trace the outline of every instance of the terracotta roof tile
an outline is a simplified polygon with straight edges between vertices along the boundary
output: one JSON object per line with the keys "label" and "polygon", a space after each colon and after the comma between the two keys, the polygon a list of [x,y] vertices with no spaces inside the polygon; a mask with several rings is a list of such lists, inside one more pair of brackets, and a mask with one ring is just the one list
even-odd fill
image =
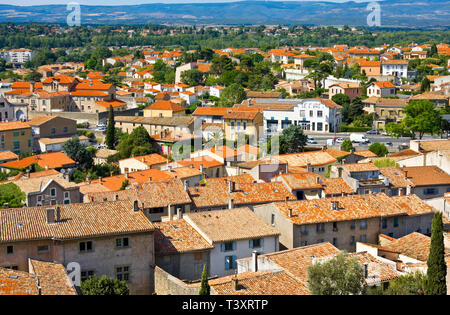
{"label": "terracotta roof tile", "polygon": [[58,205],[61,212],[61,220],[53,224],[47,224],[46,213],[48,207],[27,207],[15,209],[0,209],[0,242],[4,242],[35,240],[52,239],[72,239],[89,237],[154,231],[154,227],[151,223],[141,211],[133,212],[133,202],[129,201],[117,201],[119,202],[95,203],[85,203],[65,205]]}
{"label": "terracotta roof tile", "polygon": [[36,155],[24,158],[24,159],[8,162],[1,165],[0,166],[4,167],[9,168],[23,169],[33,164],[37,163],[40,167],[44,168],[48,167],[49,169],[53,169],[75,165],[75,162],[62,152],[51,152],[53,153],[48,153]]}
{"label": "terracotta roof tile", "polygon": [[201,232],[207,239],[210,243],[238,240],[252,239],[272,236],[276,236],[280,234],[277,230],[267,224],[258,216],[254,212],[247,208],[234,208],[236,209],[211,211],[186,214],[184,217],[196,230]]}

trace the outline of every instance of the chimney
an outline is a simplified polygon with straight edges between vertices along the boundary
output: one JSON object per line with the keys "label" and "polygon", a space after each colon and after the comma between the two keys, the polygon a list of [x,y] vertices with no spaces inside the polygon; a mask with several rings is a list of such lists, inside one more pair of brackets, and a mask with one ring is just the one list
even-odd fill
{"label": "chimney", "polygon": [[168,219],[169,221],[173,220],[173,215],[170,203],[167,208],[168,208]]}
{"label": "chimney", "polygon": [[125,172],[125,178],[128,179],[129,177],[129,176],[128,172]]}
{"label": "chimney", "polygon": [[60,222],[61,220],[61,211],[60,207],[57,207],[56,210],[56,222]]}
{"label": "chimney", "polygon": [[200,166],[201,177],[203,180],[203,166],[201,163]]}
{"label": "chimney", "polygon": [[290,207],[289,212],[289,217],[292,218],[293,216],[293,211]]}
{"label": "chimney", "polygon": [[231,279],[232,287],[234,291],[239,291],[239,285],[238,280],[236,275],[235,277],[234,277]]}
{"label": "chimney", "polygon": [[182,210],[181,208],[177,208],[177,219],[180,219],[178,220],[182,219],[183,215]]}
{"label": "chimney", "polygon": [[228,183],[229,185],[229,193],[231,193],[235,191],[235,182],[234,182],[231,180],[230,179]]}
{"label": "chimney", "polygon": [[312,172],[312,170],[311,163],[309,162],[307,162],[307,170],[308,172]]}
{"label": "chimney", "polygon": [[102,180],[102,177],[100,175],[99,177],[99,181],[101,184]]}
{"label": "chimney", "polygon": [[317,176],[316,179],[316,184],[320,184],[320,177]]}
{"label": "chimney", "polygon": [[337,202],[336,201],[332,201],[331,204],[331,210],[337,210]]}
{"label": "chimney", "polygon": [[87,177],[87,183],[90,184],[91,184],[91,181],[90,177]]}
{"label": "chimney", "polygon": [[188,188],[187,181],[185,181],[183,182],[184,188],[185,189],[183,190],[188,191]]}
{"label": "chimney", "polygon": [[404,169],[403,171],[404,171],[405,176],[405,180],[408,180],[408,171]]}
{"label": "chimney", "polygon": [[49,208],[50,209],[46,209],[47,219],[47,224],[50,224],[55,223],[55,209]]}
{"label": "chimney", "polygon": [[234,201],[231,197],[228,202],[228,209],[233,209],[234,207]]}
{"label": "chimney", "polygon": [[409,183],[406,188],[406,195],[410,195],[411,193],[411,186]]}
{"label": "chimney", "polygon": [[363,264],[364,268],[364,275],[365,279],[368,279],[369,275],[368,268],[368,263],[365,263]]}
{"label": "chimney", "polygon": [[149,179],[149,182],[152,182],[152,177],[147,178]]}
{"label": "chimney", "polygon": [[396,270],[399,271],[403,271],[403,262],[401,260],[397,260],[396,263]]}
{"label": "chimney", "polygon": [[138,201],[136,200],[134,200],[133,205],[133,210],[134,212],[138,212],[139,210]]}
{"label": "chimney", "polygon": [[258,270],[258,253],[257,251],[253,251],[252,254],[252,270],[253,272],[257,272]]}
{"label": "chimney", "polygon": [[115,194],[114,197],[114,201],[118,201],[119,199],[119,198],[118,194]]}

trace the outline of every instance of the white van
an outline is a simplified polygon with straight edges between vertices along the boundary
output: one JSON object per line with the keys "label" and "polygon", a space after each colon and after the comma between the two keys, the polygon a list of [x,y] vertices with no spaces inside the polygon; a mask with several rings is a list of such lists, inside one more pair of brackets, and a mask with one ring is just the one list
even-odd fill
{"label": "white van", "polygon": [[351,142],[356,143],[368,142],[369,140],[364,134],[360,133],[352,133],[351,135],[350,133],[350,138]]}

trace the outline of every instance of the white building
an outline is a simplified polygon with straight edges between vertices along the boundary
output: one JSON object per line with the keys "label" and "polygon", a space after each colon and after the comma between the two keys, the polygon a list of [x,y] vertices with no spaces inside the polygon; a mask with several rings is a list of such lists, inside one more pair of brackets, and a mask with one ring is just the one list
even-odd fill
{"label": "white building", "polygon": [[402,78],[407,78],[408,76],[408,60],[383,60],[381,64],[381,74],[384,76],[393,76],[399,79]]}
{"label": "white building", "polygon": [[21,65],[32,59],[34,55],[34,51],[33,51],[29,49],[14,49],[10,50],[1,50],[0,53],[0,58],[2,58],[6,60],[6,62],[10,62],[14,64],[19,64]]}
{"label": "white building", "polygon": [[251,256],[254,250],[261,254],[266,253],[275,252],[279,250],[279,233],[272,227],[267,224],[252,211],[248,208],[235,208],[236,209],[210,211],[186,214],[184,218],[204,239],[214,247],[210,253],[210,268],[209,272],[210,276],[216,276],[220,277],[235,274],[237,270],[237,259],[245,258]]}
{"label": "white building", "polygon": [[396,88],[394,84],[388,81],[375,81],[370,84],[367,88],[367,96],[370,97],[386,97],[395,96],[396,94]]}
{"label": "white building", "polygon": [[[281,99],[279,100],[269,100],[274,105],[266,106],[263,111],[264,119],[264,129],[266,136],[278,133],[292,125],[298,125],[304,130],[320,132],[333,132],[338,129],[341,122],[340,106],[330,100],[316,99]],[[254,100],[263,106],[264,100]]]}

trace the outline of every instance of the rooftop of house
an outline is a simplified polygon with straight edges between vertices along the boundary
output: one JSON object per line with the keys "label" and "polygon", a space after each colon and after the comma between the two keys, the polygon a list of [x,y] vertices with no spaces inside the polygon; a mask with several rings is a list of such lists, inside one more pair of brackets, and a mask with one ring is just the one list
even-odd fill
{"label": "rooftop of house", "polygon": [[294,224],[298,225],[331,222],[357,220],[379,217],[384,217],[404,215],[414,215],[430,213],[434,212],[433,208],[414,195],[405,196],[409,206],[405,206],[405,199],[398,199],[395,197],[389,197],[383,193],[368,195],[353,195],[327,198],[323,199],[299,201],[273,203],[272,207],[280,212],[283,216]]}
{"label": "rooftop of house", "polygon": [[54,152],[50,153],[46,153],[32,156],[28,157],[18,160],[8,162],[0,165],[1,167],[18,169],[22,169],[26,168],[31,165],[36,163],[43,168],[53,169],[65,167],[75,165],[75,161],[70,158],[62,152]]}
{"label": "rooftop of house", "polygon": [[372,163],[346,163],[348,164],[343,164],[341,167],[351,173],[356,172],[357,172],[378,171],[379,169],[377,166]]}
{"label": "rooftop of house", "polygon": [[197,107],[195,111],[194,111],[192,115],[195,116],[223,116],[228,113],[232,109],[225,107]]}
{"label": "rooftop of house", "polygon": [[[90,184],[99,184],[104,187],[105,187],[110,191],[116,191],[120,190],[123,182],[127,179],[129,182],[129,184],[139,184],[149,182],[163,181],[168,180],[174,178],[174,176],[165,171],[163,171],[156,169],[148,169],[125,174],[121,174],[94,180],[92,180]],[[86,183],[86,182],[78,185],[83,186],[90,183]],[[104,191],[103,189],[99,191]]]}
{"label": "rooftop of house", "polygon": [[369,158],[370,157],[377,157],[377,155],[371,151],[369,150],[363,150],[359,151],[354,151],[353,153],[356,155]]}
{"label": "rooftop of house", "polygon": [[290,167],[292,166],[307,167],[309,163],[312,166],[318,166],[333,163],[337,161],[331,154],[325,151],[321,150],[319,151],[315,151],[296,153],[286,154],[275,156],[270,157],[270,159],[278,160],[282,163],[287,163]]}
{"label": "rooftop of house", "polygon": [[290,173],[286,174],[282,174],[277,177],[277,180],[280,180],[286,183],[286,184],[290,190],[315,189],[322,189],[322,180],[321,176],[311,172],[307,172],[305,173],[300,173],[292,174]]}
{"label": "rooftop of house", "polygon": [[91,202],[100,202],[120,200],[139,200],[139,205],[145,208],[155,208],[178,205],[187,204],[191,203],[191,201],[182,182],[178,179],[172,179],[164,181],[143,183],[128,189],[111,192],[102,192],[87,194],[88,200]]}
{"label": "rooftop of house", "polygon": [[202,166],[204,170],[205,169],[212,167],[222,166],[224,164],[223,163],[209,156],[198,156],[200,157],[195,157],[182,160],[178,161],[176,161],[178,165],[185,166],[193,166],[195,169],[200,170],[200,166]]}
{"label": "rooftop of house", "polygon": [[50,208],[57,212],[60,208],[60,220],[54,223],[47,223],[48,216],[47,212],[50,207],[28,207],[13,209],[0,209],[0,220],[2,224],[0,227],[0,243],[6,243],[16,241],[23,241],[57,239],[65,240],[98,236],[151,232],[155,229],[152,224],[141,211],[134,212],[133,201],[101,202],[60,205]]}
{"label": "rooftop of house", "polygon": [[401,167],[404,174],[406,171],[408,180],[412,182],[416,186],[421,186],[444,185],[450,185],[450,175],[438,167],[436,166],[412,166],[410,167]]}
{"label": "rooftop of house", "polygon": [[1,122],[0,125],[0,131],[4,131],[17,130],[30,128],[32,127],[28,124],[20,121],[13,121],[9,122]]}
{"label": "rooftop of house", "polygon": [[41,115],[43,116],[38,116],[34,117],[28,121],[27,122],[29,125],[34,126],[40,126],[58,117],[56,116],[47,116]]}
{"label": "rooftop of house", "polygon": [[145,164],[148,166],[150,166],[158,164],[162,164],[167,162],[167,158],[164,157],[158,154],[154,153],[155,154],[152,154],[141,156],[132,157],[127,159],[120,160],[119,163],[122,162],[129,160],[136,160]]}
{"label": "rooftop of house", "polygon": [[150,117],[128,116],[116,116],[115,119],[116,124],[121,122],[139,124],[159,125],[162,126],[188,126],[192,124],[195,118],[189,116],[185,116],[163,117]]}
{"label": "rooftop of house", "polygon": [[386,167],[384,168],[380,168],[380,173],[384,176],[389,179],[389,182],[392,186],[400,188],[406,188],[409,184],[412,188],[415,184],[405,177],[405,174],[400,168],[396,167]]}
{"label": "rooftop of house", "polygon": [[189,194],[196,208],[223,206],[227,205],[231,199],[235,205],[246,205],[257,204],[280,201],[291,200],[296,200],[295,196],[291,194],[283,184],[279,182],[267,183],[245,183],[233,182],[226,178],[211,178],[206,180],[205,186],[189,187]]}
{"label": "rooftop of house", "polygon": [[28,259],[30,271],[28,272],[20,271],[4,268],[0,268],[0,295],[76,295],[76,292],[70,282],[63,265],[51,262],[46,262],[33,259]]}
{"label": "rooftop of house", "polygon": [[[262,271],[258,272],[246,272],[211,280],[209,282],[212,291],[218,295],[306,295],[310,294],[305,284],[301,283],[284,271],[277,271],[273,272],[269,271]],[[233,285],[232,279],[237,280],[238,285],[237,290]]]}
{"label": "rooftop of house", "polygon": [[63,175],[58,173],[58,174],[49,175],[45,176],[33,177],[28,178],[26,176],[14,181],[14,182],[25,194],[43,191],[51,182],[55,182],[59,185],[65,189],[73,188],[78,186],[73,182],[71,182],[65,179],[64,179]]}
{"label": "rooftop of house", "polygon": [[155,255],[164,255],[178,253],[183,253],[187,252],[208,250],[214,248],[211,244],[206,241],[199,232],[197,232],[185,219],[180,219],[162,222],[155,222],[154,224],[156,228],[155,235]]}
{"label": "rooftop of house", "polygon": [[14,153],[10,151],[4,151],[0,152],[0,161],[11,160],[19,159],[19,156]]}
{"label": "rooftop of house", "polygon": [[388,81],[375,81],[373,82],[368,86],[372,85],[372,84],[377,86],[382,89],[387,88],[395,88],[395,86],[392,82]]}
{"label": "rooftop of house", "polygon": [[148,106],[145,110],[168,110],[176,112],[184,111],[187,109],[186,108],[175,103],[167,100],[160,100],[156,101],[152,104]]}
{"label": "rooftop of house", "polygon": [[[380,247],[380,249],[384,249],[398,253],[417,260],[422,261],[427,261],[429,253],[431,242],[431,238],[427,236],[416,232],[412,233],[397,239],[395,239],[388,243]],[[447,248],[445,251],[446,255],[450,254],[450,249]]]}
{"label": "rooftop of house", "polygon": [[[72,137],[59,137],[55,138],[41,138],[37,141],[40,143],[45,145],[60,144],[72,139]],[[83,135],[78,136],[76,137],[81,141],[89,141],[89,138]]]}
{"label": "rooftop of house", "polygon": [[199,232],[205,237],[210,244],[220,242],[231,241],[260,238],[274,236],[278,236],[280,233],[275,229],[267,224],[251,210],[247,208],[235,208],[235,209],[211,211],[205,212],[189,213],[184,216],[187,222],[188,222]]}
{"label": "rooftop of house", "polygon": [[341,178],[325,178],[322,185],[324,194],[327,195],[350,194],[354,193],[353,189]]}
{"label": "rooftop of house", "polygon": [[[428,152],[442,150],[446,150],[450,149],[450,139],[443,139],[441,140],[412,140],[411,142],[412,146],[417,147],[420,152]],[[417,151],[416,154],[420,154]]]}
{"label": "rooftop of house", "polygon": [[350,152],[340,150],[329,148],[328,147],[325,151],[329,154],[336,159],[346,156],[350,154]]}

